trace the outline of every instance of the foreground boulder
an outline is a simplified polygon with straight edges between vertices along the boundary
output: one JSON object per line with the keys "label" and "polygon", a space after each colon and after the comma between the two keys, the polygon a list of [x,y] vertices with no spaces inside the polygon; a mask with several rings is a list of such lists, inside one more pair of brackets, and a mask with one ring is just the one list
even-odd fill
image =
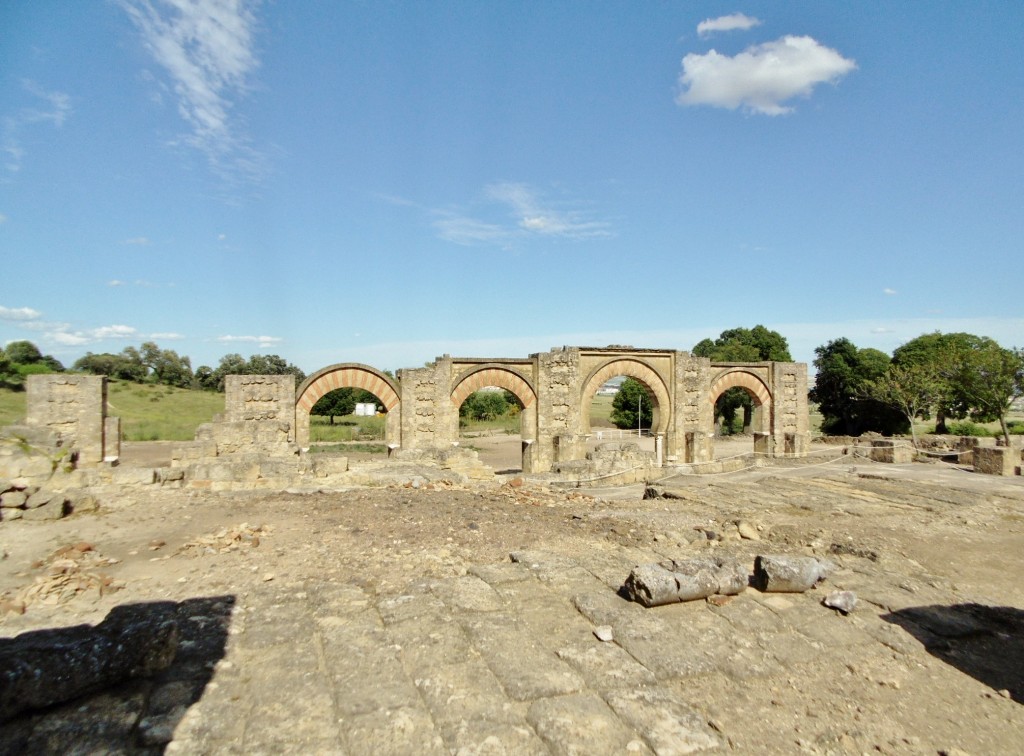
{"label": "foreground boulder", "polygon": [[129,678],[150,676],[167,668],[172,662],[178,647],[179,629],[173,617],[173,603],[128,604],[114,608],[99,625],[81,625],[67,628],[27,632],[13,638],[0,639],[0,721],[5,721],[26,710],[47,707],[121,682]]}

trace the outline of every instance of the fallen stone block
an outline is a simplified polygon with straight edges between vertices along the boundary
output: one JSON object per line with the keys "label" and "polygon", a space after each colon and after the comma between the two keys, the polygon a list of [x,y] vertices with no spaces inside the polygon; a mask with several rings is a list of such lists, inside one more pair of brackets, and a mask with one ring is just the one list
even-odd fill
{"label": "fallen stone block", "polygon": [[822,604],[827,607],[835,609],[845,615],[851,613],[855,608],[857,604],[857,598],[855,593],[851,591],[833,591],[822,600]]}
{"label": "fallen stone block", "polygon": [[62,519],[68,512],[65,500],[62,495],[50,499],[48,502],[40,506],[25,509],[23,513],[23,519],[35,521]]}
{"label": "fallen stone block", "polygon": [[625,591],[631,599],[648,607],[706,598],[715,594],[735,595],[745,589],[748,583],[748,572],[738,561],[710,558],[705,558],[640,565],[632,570],[624,585]]}
{"label": "fallen stone block", "polygon": [[167,603],[125,605],[114,608],[100,624],[28,632],[0,641],[0,721],[5,721],[24,711],[46,707],[113,685],[129,678],[152,675],[167,668],[172,662],[178,647],[179,630]]}
{"label": "fallen stone block", "polygon": [[23,508],[28,498],[24,491],[10,490],[0,495],[0,508],[9,509]]}
{"label": "fallen stone block", "polygon": [[807,556],[759,555],[755,559],[753,585],[763,592],[784,592],[799,593],[808,590],[825,578],[835,569],[835,565],[829,561]]}

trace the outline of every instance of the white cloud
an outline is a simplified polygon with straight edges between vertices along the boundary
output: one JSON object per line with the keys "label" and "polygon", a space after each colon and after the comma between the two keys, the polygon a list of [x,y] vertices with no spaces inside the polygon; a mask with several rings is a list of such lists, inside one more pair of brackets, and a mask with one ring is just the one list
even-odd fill
{"label": "white cloud", "polygon": [[778,115],[791,112],[792,108],[782,104],[797,96],[809,96],[817,84],[833,83],[857,67],[855,62],[824,46],[809,36],[786,36],[775,41],[753,46],[735,56],[722,55],[713,49],[705,54],[687,54],[682,61],[682,70],[679,80],[681,90],[676,101],[682,105],[707,105],[734,110],[740,108],[756,113]]}
{"label": "white cloud", "polygon": [[127,282],[116,279],[114,279],[108,282],[108,286],[113,287],[118,287],[127,285]]}
{"label": "white cloud", "polygon": [[884,288],[882,292],[886,295],[895,295],[899,292],[891,288]]}
{"label": "white cloud", "polygon": [[720,17],[713,19],[706,19],[698,24],[697,31],[701,37],[706,37],[717,32],[724,32],[738,30],[747,30],[759,25],[763,22],[756,18],[747,16],[741,13],[734,13],[729,15]]}
{"label": "white cloud", "polygon": [[147,246],[151,244],[151,240],[144,236],[125,239],[122,243],[126,245],[139,246]]}
{"label": "white cloud", "polygon": [[263,335],[259,336],[243,335],[245,336],[227,335],[217,337],[217,341],[225,343],[237,342],[250,343],[256,343],[260,348],[264,348],[278,344],[284,340],[280,337],[275,337]]}
{"label": "white cloud", "polygon": [[611,236],[609,223],[593,219],[580,210],[552,203],[527,184],[515,182],[497,182],[484,187],[484,197],[489,205],[502,207],[511,217],[511,223],[478,219],[460,212],[445,210],[435,211],[441,217],[433,223],[441,238],[457,243],[470,245],[479,243],[508,245],[516,240],[535,236],[556,237],[576,240]]}
{"label": "white cloud", "polygon": [[58,344],[64,346],[79,346],[87,344],[93,341],[89,336],[81,333],[72,333],[64,331],[56,331],[45,334],[45,337]]}
{"label": "white cloud", "polygon": [[113,339],[129,339],[138,337],[139,333],[137,329],[133,327],[124,325],[111,325],[97,328],[91,331],[92,338],[96,340]]}
{"label": "white cloud", "polygon": [[501,244],[509,242],[512,235],[509,230],[501,226],[458,215],[448,214],[433,223],[441,238],[458,244],[471,245],[482,243]]}
{"label": "white cloud", "polygon": [[253,40],[257,24],[250,2],[243,0],[179,0],[159,4],[144,0],[120,0],[121,5],[139,29],[144,45],[152,57],[168,74],[180,115],[192,130],[184,142],[204,153],[213,168],[226,178],[258,179],[262,172],[262,157],[249,148],[244,137],[239,134],[231,112],[237,99],[246,92],[251,75],[259,65]]}
{"label": "white cloud", "polygon": [[36,99],[44,102],[43,108],[35,105],[23,107],[0,120],[0,154],[4,155],[4,167],[7,172],[13,174],[20,170],[25,153],[21,145],[21,136],[23,131],[37,124],[47,124],[59,129],[66,120],[72,109],[69,95],[56,91],[46,91],[31,80],[22,80],[22,88]]}
{"label": "white cloud", "polygon": [[29,307],[11,308],[0,306],[0,320],[13,321],[17,321],[21,322],[26,321],[36,320],[42,317],[42,313]]}

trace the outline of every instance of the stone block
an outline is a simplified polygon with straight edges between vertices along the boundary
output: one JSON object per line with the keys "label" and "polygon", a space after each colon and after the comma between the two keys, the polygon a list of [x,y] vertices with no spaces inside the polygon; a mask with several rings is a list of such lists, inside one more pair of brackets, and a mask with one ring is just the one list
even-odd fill
{"label": "stone block", "polygon": [[973,467],[976,472],[985,474],[1005,476],[1013,476],[1021,460],[1021,453],[1018,449],[1003,447],[979,447],[974,450],[974,458]]}
{"label": "stone block", "polygon": [[342,474],[348,471],[349,467],[348,458],[330,455],[319,455],[313,458],[313,472],[318,477],[326,477],[337,474]]}
{"label": "stone block", "polygon": [[871,446],[870,457],[873,461],[885,463],[905,464],[913,461],[915,451],[910,443],[902,440],[871,440]]}
{"label": "stone block", "polygon": [[23,519],[28,520],[54,520],[62,518],[66,513],[65,501],[63,495],[53,498],[43,505],[36,508],[23,510]]}
{"label": "stone block", "polygon": [[157,470],[154,468],[129,468],[117,467],[112,470],[112,482],[117,485],[127,486],[153,485],[156,481]]}
{"label": "stone block", "polygon": [[10,490],[0,495],[0,508],[8,509],[23,508],[28,497],[24,491]]}

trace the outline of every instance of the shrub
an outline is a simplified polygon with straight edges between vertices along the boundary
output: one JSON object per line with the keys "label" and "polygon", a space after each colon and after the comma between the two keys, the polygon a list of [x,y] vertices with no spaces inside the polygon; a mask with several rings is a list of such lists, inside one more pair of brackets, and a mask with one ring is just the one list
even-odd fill
{"label": "shrub", "polygon": [[947,426],[950,434],[962,436],[988,437],[993,435],[992,431],[982,425],[966,420],[950,423]]}

